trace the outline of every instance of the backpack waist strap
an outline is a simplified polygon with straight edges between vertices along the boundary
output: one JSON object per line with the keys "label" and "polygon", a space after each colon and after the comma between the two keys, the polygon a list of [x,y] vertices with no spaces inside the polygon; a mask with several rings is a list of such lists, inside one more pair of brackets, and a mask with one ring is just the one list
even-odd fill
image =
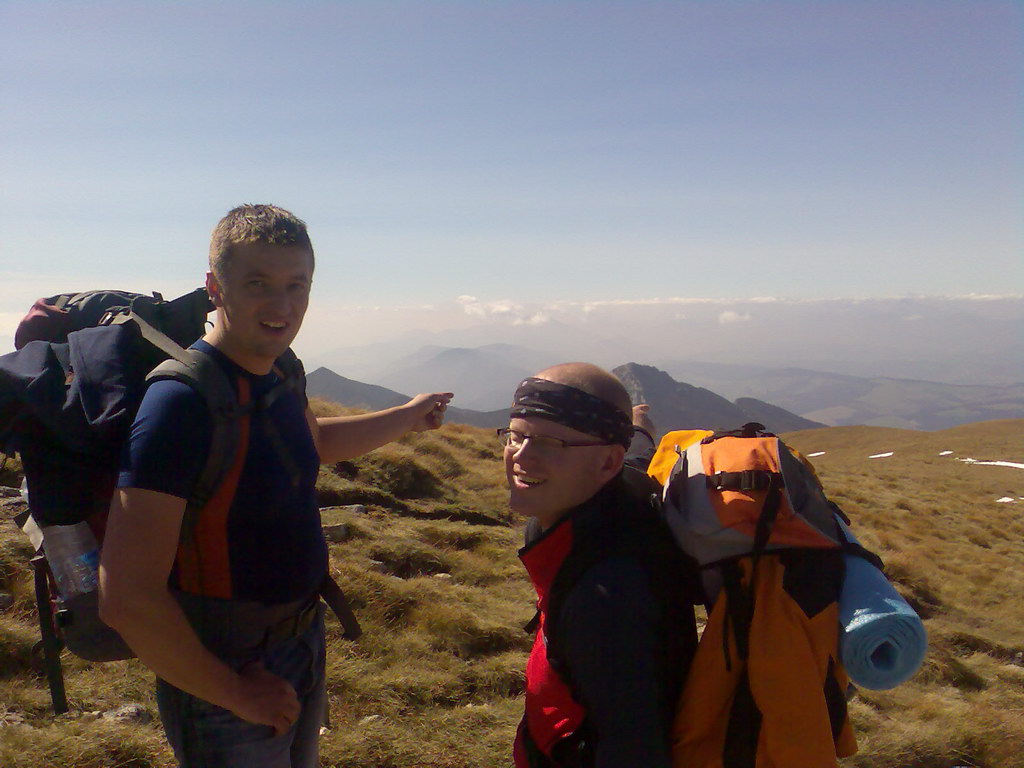
{"label": "backpack waist strap", "polygon": [[296,636],[307,629],[316,618],[319,606],[318,596],[282,604],[270,605],[255,601],[232,600],[203,596],[174,590],[173,594],[199,638],[210,651],[222,658],[239,658],[253,655]]}

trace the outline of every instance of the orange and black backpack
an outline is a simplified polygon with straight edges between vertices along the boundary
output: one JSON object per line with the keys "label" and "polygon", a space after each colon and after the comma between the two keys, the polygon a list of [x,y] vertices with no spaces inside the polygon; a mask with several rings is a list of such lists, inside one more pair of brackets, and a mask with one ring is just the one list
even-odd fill
{"label": "orange and black backpack", "polygon": [[690,768],[788,768],[792,766],[832,767],[858,749],[847,714],[846,697],[849,681],[840,657],[839,599],[844,577],[844,552],[854,552],[874,561],[878,559],[849,542],[838,519],[848,521],[838,507],[826,498],[810,463],[759,424],[751,423],[738,430],[714,433],[698,429],[665,434],[647,471],[664,486],[663,514],[679,546],[698,562],[708,619],[680,700],[673,729],[673,764]]}
{"label": "orange and black backpack", "polygon": [[[661,536],[682,552],[681,582],[663,598],[705,604],[708,618],[680,694],[672,729],[672,764],[681,768],[829,768],[858,750],[846,706],[850,682],[840,653],[842,634],[840,604],[848,563],[868,562],[882,581],[882,562],[853,539],[846,514],[826,496],[810,462],[760,424],[750,423],[733,431],[685,430],[666,433],[646,468],[652,485],[646,487],[627,471],[633,492],[647,498],[654,491],[654,514],[634,517],[634,524],[648,529],[641,539],[649,543]],[[556,579],[563,592],[602,548],[579,547],[591,557],[579,558]],[[558,632],[548,635],[548,650],[558,661]],[[621,529],[611,537],[615,548],[634,537]],[[694,585],[690,576],[696,568],[700,584]]]}

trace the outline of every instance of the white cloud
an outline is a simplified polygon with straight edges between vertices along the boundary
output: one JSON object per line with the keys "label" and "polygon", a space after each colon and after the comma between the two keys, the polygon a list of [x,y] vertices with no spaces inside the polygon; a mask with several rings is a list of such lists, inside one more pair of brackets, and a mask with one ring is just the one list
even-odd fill
{"label": "white cloud", "polygon": [[485,305],[485,308],[488,313],[494,315],[520,315],[523,311],[523,306],[517,303],[509,300],[499,300]]}
{"label": "white cloud", "polygon": [[484,302],[472,296],[465,295],[457,297],[456,302],[468,316],[484,318],[500,318],[509,319],[515,324],[522,324],[530,319],[532,312],[519,303],[509,299],[505,299],[488,302]]}
{"label": "white cloud", "polygon": [[478,301],[475,297],[467,295],[462,295],[456,298],[456,303],[459,304],[468,315],[481,317],[485,316],[486,312],[482,303]]}
{"label": "white cloud", "polygon": [[574,307],[580,307],[585,312],[592,312],[598,309],[627,307],[650,306],[660,306],[684,304],[705,304],[736,303],[737,299],[719,298],[696,298],[674,297],[665,297],[661,298],[596,300],[588,301],[566,300],[555,302],[561,307],[569,308]]}
{"label": "white cloud", "polygon": [[748,313],[741,313],[731,310],[726,310],[718,315],[718,322],[723,325],[749,321],[752,316]]}
{"label": "white cloud", "polygon": [[525,325],[536,326],[543,325],[550,322],[550,317],[546,312],[540,311],[525,319],[516,319],[513,324],[516,325]]}
{"label": "white cloud", "polygon": [[[787,298],[765,296],[744,298],[728,297],[660,297],[636,299],[613,299],[587,300],[567,299],[550,301],[543,304],[543,311],[550,313],[580,313],[584,316],[593,316],[602,311],[628,310],[633,308],[704,307],[724,306],[741,308],[756,305],[799,306],[836,304],[840,305],[885,304],[910,300],[942,303],[961,300],[980,301],[1019,300],[1024,297],[1015,295],[968,295],[959,296],[906,297],[870,297],[848,298],[837,297]],[[526,322],[536,310],[537,304],[522,303],[509,299],[485,302],[473,296],[464,295],[457,298],[457,303],[468,316],[483,317],[507,316]],[[750,320],[751,314],[729,308],[719,315],[719,323],[726,324]],[[911,314],[906,320],[921,320],[923,316]],[[685,316],[681,311],[676,317],[682,320]]]}
{"label": "white cloud", "polygon": [[974,293],[961,296],[956,296],[944,297],[947,298],[962,299],[974,301],[988,301],[1014,299],[1019,299],[1024,298],[1024,295],[1020,294],[1007,294],[1003,295],[991,294],[972,294]]}

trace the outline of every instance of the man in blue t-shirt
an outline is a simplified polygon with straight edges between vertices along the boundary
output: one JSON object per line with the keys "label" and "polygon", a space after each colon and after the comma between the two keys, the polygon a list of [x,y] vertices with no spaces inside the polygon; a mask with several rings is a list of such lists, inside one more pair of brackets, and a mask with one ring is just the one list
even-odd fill
{"label": "man in blue t-shirt", "polygon": [[[323,614],[316,594],[327,573],[327,556],[314,489],[318,465],[355,457],[408,433],[439,427],[451,393],[422,394],[394,409],[350,417],[313,418],[301,393],[289,391],[243,421],[240,451],[216,493],[199,513],[190,537],[179,543],[186,502],[207,459],[213,424],[202,396],[182,382],[158,381],[147,390],[124,452],[117,490],[112,502],[100,569],[101,615],[157,675],[160,715],[180,765],[261,768],[305,768],[318,765],[318,737],[325,710]],[[240,403],[254,402],[281,380],[274,364],[296,337],[307,307],[314,266],[313,250],[304,223],[288,211],[270,205],[246,205],[231,210],[214,229],[206,285],[217,312],[216,325],[195,347],[212,356],[234,383]]]}

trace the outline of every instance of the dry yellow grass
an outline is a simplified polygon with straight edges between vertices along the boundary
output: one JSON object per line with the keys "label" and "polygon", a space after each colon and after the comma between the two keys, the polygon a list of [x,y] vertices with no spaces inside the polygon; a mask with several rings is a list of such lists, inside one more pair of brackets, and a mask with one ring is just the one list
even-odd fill
{"label": "dry yellow grass", "polygon": [[[803,431],[786,436],[790,444],[805,453],[826,452],[812,459],[830,496],[845,509],[862,541],[884,559],[890,579],[925,619],[931,648],[923,670],[908,684],[887,692],[859,691],[850,707],[862,746],[861,754],[846,762],[856,766],[907,766],[935,768],[963,765],[1011,768],[1024,767],[1024,501],[997,504],[999,497],[1024,497],[1024,469],[963,463],[958,458],[1024,462],[1024,420],[981,422],[934,433],[863,427],[846,427]],[[892,451],[892,457],[872,459],[868,456]]]}
{"label": "dry yellow grass", "polygon": [[[532,593],[516,557],[521,531],[504,509],[505,494],[495,438],[486,430],[450,424],[437,432],[412,436],[361,459],[322,469],[319,486],[325,524],[347,524],[349,539],[331,545],[332,568],[354,602],[366,633],[356,644],[343,640],[334,621],[329,622],[328,674],[332,727],[322,741],[323,765],[351,768],[507,766],[511,739],[522,710],[522,673],[529,642],[521,626],[532,616]],[[978,424],[938,433],[848,427],[793,433],[791,443],[804,452],[827,451],[814,460],[829,493],[847,510],[862,540],[882,554],[898,587],[924,614],[932,648],[923,670],[910,683],[888,692],[858,691],[850,705],[862,752],[843,763],[862,768],[949,768],[954,765],[1024,768],[1024,607],[1024,504],[995,504],[1002,495],[1024,496],[1024,470],[967,465],[937,454],[946,449],[978,459],[1024,460],[1024,421]],[[155,715],[150,674],[136,662],[92,665],[64,654],[71,713],[53,717],[45,685],[34,672],[30,646],[37,639],[26,542],[10,523],[0,526],[0,589],[14,594],[14,607],[0,614],[0,766],[15,768],[127,766],[153,768],[173,765],[157,724],[117,724],[88,714],[136,701]],[[340,412],[335,405],[314,402],[319,413]],[[869,460],[868,455],[892,450],[893,458]],[[365,512],[340,506],[365,504]]]}

